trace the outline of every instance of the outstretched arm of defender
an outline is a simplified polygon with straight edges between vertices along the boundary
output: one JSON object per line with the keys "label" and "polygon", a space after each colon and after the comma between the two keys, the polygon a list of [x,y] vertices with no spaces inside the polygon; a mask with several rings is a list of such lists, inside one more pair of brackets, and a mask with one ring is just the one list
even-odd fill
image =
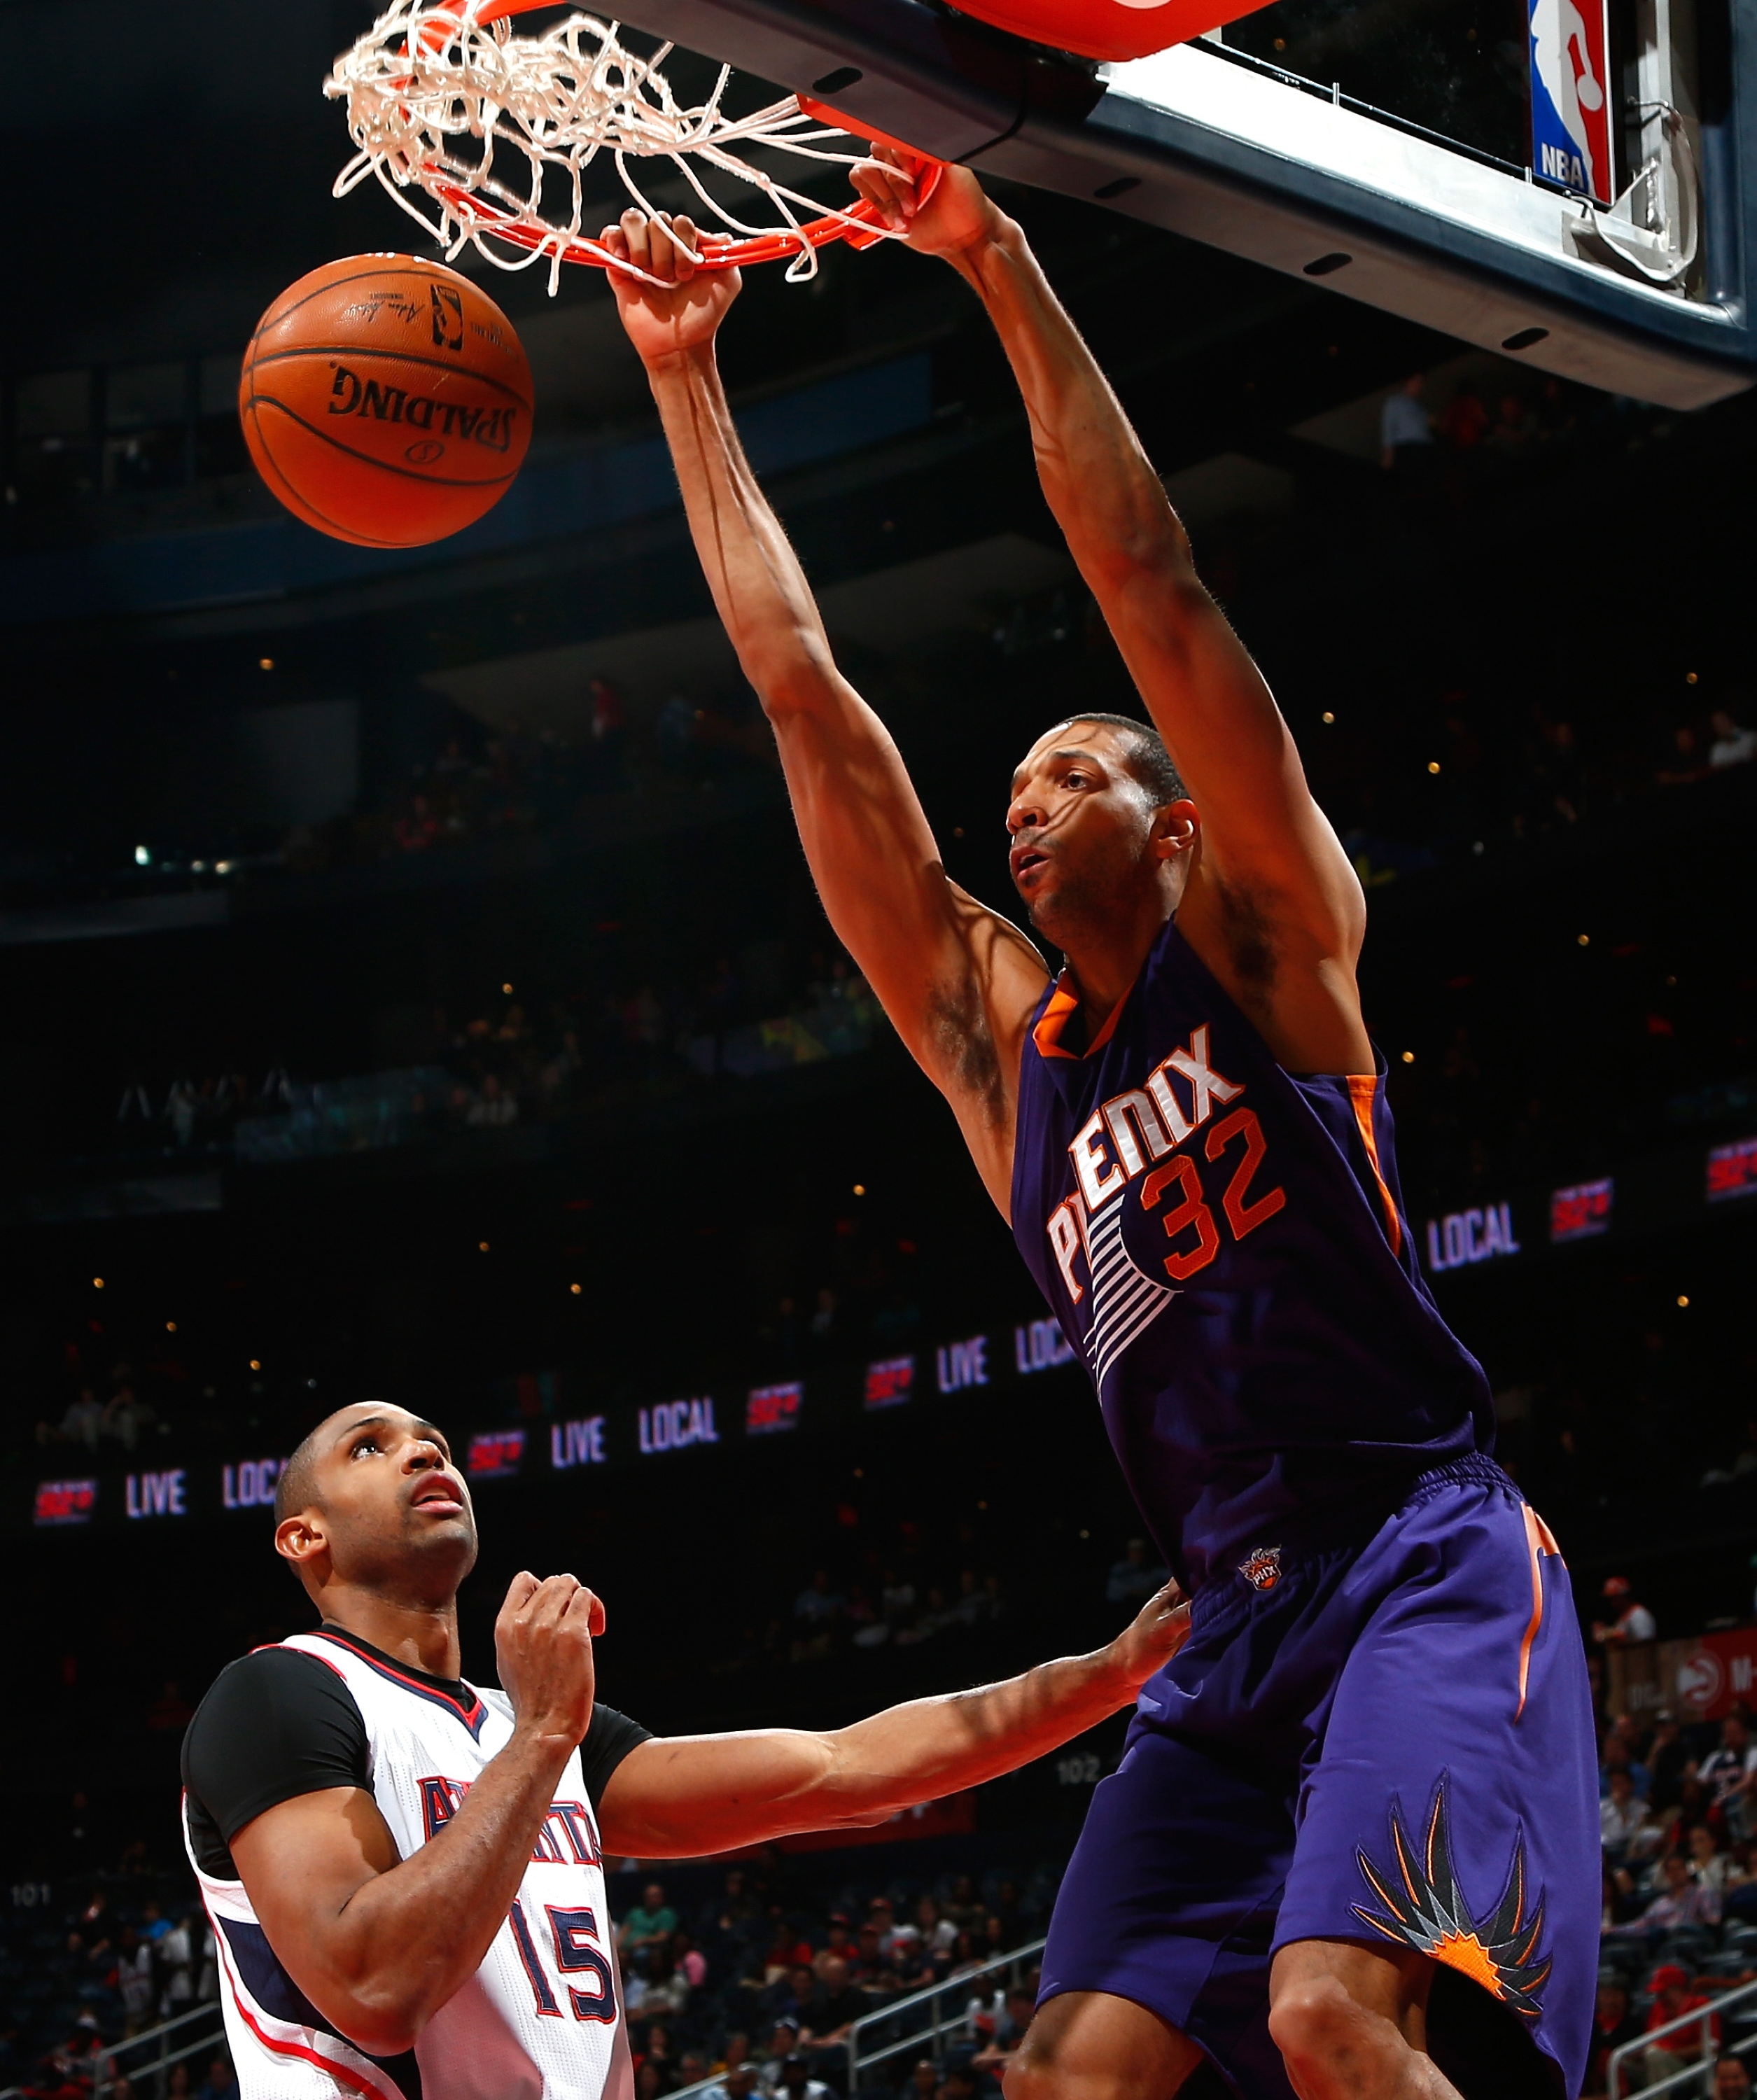
{"label": "outstretched arm of defender", "polygon": [[[925,816],[889,732],[837,669],[821,619],[797,559],[741,451],[715,364],[713,337],[739,287],[735,272],[695,273],[660,224],[632,211],[603,236],[606,245],[676,285],[663,292],[614,272],[611,279],[625,326],[645,365],[671,450],[696,548],[725,627],[774,729],[806,852],[829,918],[913,1054],[951,1101],[992,1195],[1006,1209],[1019,1039],[1046,975],[1035,949],[1005,920],[979,906],[947,878]],[[693,228],[679,219],[678,234],[693,243]]]}
{"label": "outstretched arm of defender", "polygon": [[1256,664],[1196,575],[1186,535],[1115,394],[1044,276],[1019,227],[992,204],[969,170],[948,167],[929,202],[916,212],[912,184],[881,161],[856,173],[856,183],[910,233],[911,245],[948,260],[971,285],[993,320],[1024,396],[1041,484],[1074,557],[1202,814],[1202,844],[1180,911],[1179,925],[1257,1021],[1282,1061],[1299,1069],[1362,1071],[1371,1068],[1352,974],[1365,926],[1361,888],[1334,832],[1311,796],[1292,738]]}
{"label": "outstretched arm of defender", "polygon": [[1178,1651],[1188,1635],[1190,1609],[1175,1585],[1167,1585],[1116,1639],[1093,1654],[1047,1663],[1010,1680],[949,1696],[909,1701],[841,1730],[821,1734],[782,1730],[649,1740],[616,1767],[598,1808],[606,1850],[650,1858],[691,1856],[757,1843],[796,1832],[876,1824],[905,1808],[981,1784],[1048,1753],[1133,1701],[1142,1683]]}

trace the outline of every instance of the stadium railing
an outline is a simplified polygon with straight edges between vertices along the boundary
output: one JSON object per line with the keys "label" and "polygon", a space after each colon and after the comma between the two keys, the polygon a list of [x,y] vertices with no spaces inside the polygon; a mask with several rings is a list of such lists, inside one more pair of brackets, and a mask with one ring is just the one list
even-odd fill
{"label": "stadium railing", "polygon": [[[1043,1952],[1047,1940],[1040,1938],[874,2010],[852,2023],[846,2046],[849,2060],[849,2094],[857,2094],[863,2072],[906,2051],[925,2047],[937,2058],[947,2037],[968,2026],[972,1998],[988,1995],[979,1987],[1006,1972],[1009,1983]],[[670,2100],[686,2100],[709,2093],[722,2082],[724,2074],[717,2074],[675,2091]],[[901,2023],[907,2031],[881,2039],[876,2031]]]}
{"label": "stadium railing", "polygon": [[[1624,2100],[1638,2093],[1645,2100],[1671,2092],[1706,2096],[1712,2093],[1715,2054],[1712,2023],[1735,2010],[1757,2011],[1757,1981],[1711,1997],[1703,2005],[1638,2036],[1614,2050],[1608,2061],[1606,2085],[1609,2100]],[[1692,2027],[1700,2029],[1700,2053],[1665,2076],[1650,2081],[1644,2079],[1645,2051]],[[1757,2047],[1757,2027],[1735,2042],[1723,2041],[1723,2053],[1741,2056]]]}
{"label": "stadium railing", "polygon": [[126,2078],[142,2100],[162,2100],[166,2090],[166,2074],[177,2063],[205,2051],[224,2048],[225,2038],[222,2008],[218,2000],[210,2000],[131,2038],[106,2046],[99,2060],[99,2073],[93,2089],[93,2100],[105,2100],[120,2079]]}

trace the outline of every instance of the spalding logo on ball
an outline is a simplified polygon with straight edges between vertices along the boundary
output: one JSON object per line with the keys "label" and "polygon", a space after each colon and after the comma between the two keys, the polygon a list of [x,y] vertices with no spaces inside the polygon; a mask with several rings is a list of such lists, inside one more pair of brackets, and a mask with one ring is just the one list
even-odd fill
{"label": "spalding logo on ball", "polygon": [[345,258],[313,271],[289,287],[264,314],[245,353],[240,386],[240,416],[252,459],[270,488],[294,514],[329,536],[358,545],[394,549],[425,545],[455,533],[487,514],[516,476],[529,446],[533,397],[528,361],[512,327],[496,304],[466,278],[439,264],[398,254]]}

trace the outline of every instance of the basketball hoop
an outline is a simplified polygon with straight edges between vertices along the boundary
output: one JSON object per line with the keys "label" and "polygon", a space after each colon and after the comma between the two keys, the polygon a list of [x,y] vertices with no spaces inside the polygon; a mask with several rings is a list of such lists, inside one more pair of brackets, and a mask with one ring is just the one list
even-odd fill
{"label": "basketball hoop", "polygon": [[[552,293],[564,262],[619,268],[651,284],[660,281],[613,256],[585,230],[585,172],[602,153],[610,156],[633,203],[653,215],[630,164],[669,159],[724,232],[703,233],[691,258],[708,269],[788,258],[790,281],[815,275],[817,248],[839,238],[858,248],[897,236],[867,201],[829,210],[744,157],[757,148],[852,169],[868,157],[828,146],[850,136],[828,108],[789,96],[738,119],[722,109],[732,68],[723,66],[706,100],[687,108],[678,101],[660,67],[675,47],[669,42],[645,59],[620,42],[619,24],[575,13],[537,38],[513,35],[506,19],[545,0],[395,0],[369,30],[337,60],[324,93],[346,102],[349,130],[358,151],[334,183],[342,197],[372,174],[452,259],[469,244],[498,268],[519,271],[548,257]],[[781,223],[752,226],[709,194],[693,161],[761,192]],[[924,197],[938,182],[940,163],[919,156],[914,169]],[[545,186],[565,192],[566,206],[545,214]]]}

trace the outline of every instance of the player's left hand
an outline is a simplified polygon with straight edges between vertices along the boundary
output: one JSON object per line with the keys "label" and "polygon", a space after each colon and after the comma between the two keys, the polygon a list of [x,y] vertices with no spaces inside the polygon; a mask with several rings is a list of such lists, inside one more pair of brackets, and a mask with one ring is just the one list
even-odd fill
{"label": "player's left hand", "polygon": [[1135,1690],[1179,1652],[1190,1635],[1191,1606],[1175,1580],[1168,1582],[1145,1604],[1131,1625],[1110,1643],[1110,1653],[1123,1678]]}
{"label": "player's left hand", "polygon": [[652,219],[638,210],[629,209],[616,225],[603,227],[599,242],[609,253],[661,281],[652,285],[614,267],[607,272],[623,324],[642,362],[649,365],[711,342],[739,290],[741,280],[737,269],[698,270],[689,253],[700,254],[699,230],[687,216],[662,214]]}

